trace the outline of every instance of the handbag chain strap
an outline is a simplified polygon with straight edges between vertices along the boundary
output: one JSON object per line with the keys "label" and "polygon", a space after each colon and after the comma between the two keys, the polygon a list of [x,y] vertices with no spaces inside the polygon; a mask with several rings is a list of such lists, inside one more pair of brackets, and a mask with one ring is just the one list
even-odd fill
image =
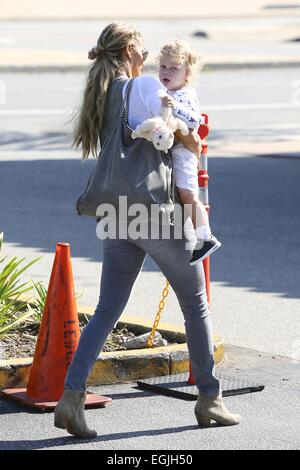
{"label": "handbag chain strap", "polygon": [[128,125],[128,121],[129,105],[130,98],[132,87],[134,80],[135,79],[130,79],[127,86],[124,99],[121,107],[120,114],[120,118],[124,118],[124,122]]}

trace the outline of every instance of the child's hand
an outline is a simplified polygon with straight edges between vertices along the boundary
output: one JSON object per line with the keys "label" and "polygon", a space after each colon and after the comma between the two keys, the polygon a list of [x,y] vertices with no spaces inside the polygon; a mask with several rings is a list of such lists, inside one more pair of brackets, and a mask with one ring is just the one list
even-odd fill
{"label": "child's hand", "polygon": [[162,102],[162,106],[165,107],[170,107],[174,109],[175,109],[176,105],[176,103],[174,99],[170,96],[166,96],[168,95],[164,96],[163,96],[160,98]]}

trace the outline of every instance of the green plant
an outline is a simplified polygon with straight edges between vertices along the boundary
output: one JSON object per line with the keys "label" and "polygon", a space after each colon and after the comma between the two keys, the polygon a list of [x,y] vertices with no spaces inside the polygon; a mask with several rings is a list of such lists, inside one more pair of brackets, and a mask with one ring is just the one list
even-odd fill
{"label": "green plant", "polygon": [[43,281],[34,282],[32,279],[31,281],[34,287],[36,294],[34,301],[34,302],[31,306],[31,308],[33,312],[33,316],[34,320],[38,323],[40,323],[45,306],[47,294],[47,290],[42,282]]}
{"label": "green plant", "polygon": [[[10,331],[14,329],[22,322],[23,322],[33,314],[27,302],[20,299],[20,296],[33,288],[29,282],[20,282],[21,275],[40,258],[37,258],[30,262],[22,266],[21,265],[26,258],[19,259],[15,256],[5,264],[7,257],[5,256],[4,258],[0,258],[0,336],[6,335]],[[3,245],[3,232],[0,232],[0,255]]]}

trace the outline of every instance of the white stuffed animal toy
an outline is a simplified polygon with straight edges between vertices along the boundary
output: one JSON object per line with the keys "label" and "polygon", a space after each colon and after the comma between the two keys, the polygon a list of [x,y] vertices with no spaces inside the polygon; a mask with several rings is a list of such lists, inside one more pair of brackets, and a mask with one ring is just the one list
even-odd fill
{"label": "white stuffed animal toy", "polygon": [[144,138],[153,143],[153,144],[156,149],[167,153],[172,146],[174,142],[174,135],[172,131],[168,128],[165,122],[162,117],[155,117],[146,120],[141,123],[131,134],[133,139],[140,138]]}
{"label": "white stuffed animal toy", "polygon": [[[187,135],[189,132],[187,125],[180,119],[175,117],[172,112],[172,109],[168,107],[162,107],[161,116],[150,118],[142,122],[132,133],[132,139],[140,138],[144,138],[153,143],[153,144],[156,149],[167,153],[174,143],[174,133],[177,129],[180,130],[183,135]],[[163,92],[160,97],[167,95]]]}

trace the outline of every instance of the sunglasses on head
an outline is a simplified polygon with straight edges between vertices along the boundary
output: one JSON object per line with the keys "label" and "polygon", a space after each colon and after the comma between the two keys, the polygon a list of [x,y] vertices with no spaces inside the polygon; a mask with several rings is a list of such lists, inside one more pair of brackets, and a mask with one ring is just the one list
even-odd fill
{"label": "sunglasses on head", "polygon": [[149,51],[147,49],[143,49],[142,52],[143,60],[145,61],[147,58],[149,54]]}

